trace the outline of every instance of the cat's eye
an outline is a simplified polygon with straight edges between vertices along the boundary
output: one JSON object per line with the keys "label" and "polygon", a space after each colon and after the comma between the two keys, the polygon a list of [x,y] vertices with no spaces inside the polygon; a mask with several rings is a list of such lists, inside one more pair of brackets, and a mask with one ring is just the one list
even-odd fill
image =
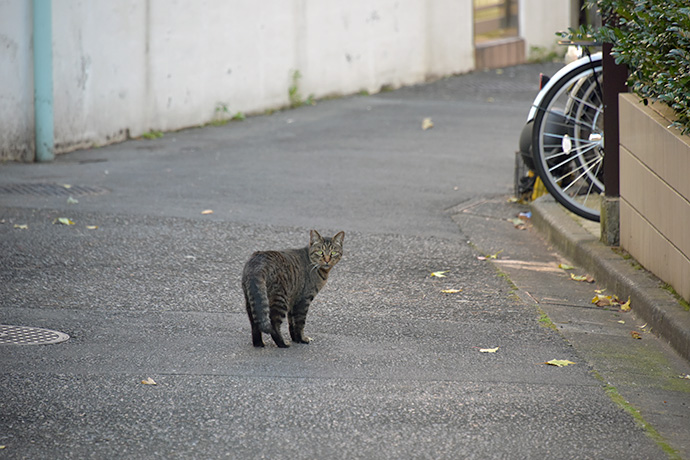
{"label": "cat's eye", "polygon": [[320,251],[316,251],[315,253],[320,256],[324,255],[323,254],[323,251],[319,250]]}
{"label": "cat's eye", "polygon": [[334,256],[338,255],[338,252],[337,251],[333,251],[332,250],[331,255]]}

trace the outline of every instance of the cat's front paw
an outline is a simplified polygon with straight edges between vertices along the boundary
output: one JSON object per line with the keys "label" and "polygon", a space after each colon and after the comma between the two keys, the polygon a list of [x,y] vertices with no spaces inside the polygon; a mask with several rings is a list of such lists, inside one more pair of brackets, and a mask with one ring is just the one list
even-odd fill
{"label": "cat's front paw", "polygon": [[306,336],[302,336],[300,340],[297,341],[297,342],[305,344],[309,344],[312,340],[311,338]]}

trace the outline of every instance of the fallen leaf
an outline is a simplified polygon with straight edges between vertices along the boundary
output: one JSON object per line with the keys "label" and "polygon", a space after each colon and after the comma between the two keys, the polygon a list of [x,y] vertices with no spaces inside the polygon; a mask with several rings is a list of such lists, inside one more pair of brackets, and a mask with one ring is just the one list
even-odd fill
{"label": "fallen leaf", "polygon": [[16,229],[28,229],[28,225],[26,224],[15,224],[14,227]]}
{"label": "fallen leaf", "polygon": [[568,360],[563,360],[553,359],[544,363],[545,364],[559,367],[563,367],[574,364],[577,364],[573,362]]}
{"label": "fallen leaf", "polygon": [[591,283],[595,282],[594,278],[589,275],[576,275],[572,273],[571,272],[570,276],[572,280],[577,281]]}
{"label": "fallen leaf", "polygon": [[605,289],[598,289],[594,291],[596,292],[594,293],[601,294],[607,290]]}
{"label": "fallen leaf", "polygon": [[446,293],[450,294],[457,293],[462,291],[462,289],[456,289],[450,288],[452,289],[445,289],[441,290],[442,293]]}
{"label": "fallen leaf", "polygon": [[434,127],[432,126],[434,126],[432,121],[431,118],[424,118],[422,122],[422,128],[423,130],[427,130]]}
{"label": "fallen leaf", "polygon": [[90,230],[95,230],[99,228],[98,226],[94,225],[87,225],[86,228]]}
{"label": "fallen leaf", "polygon": [[502,253],[504,251],[502,250],[501,250],[496,253],[491,255],[488,255],[487,258],[490,259],[497,259],[498,255]]}
{"label": "fallen leaf", "polygon": [[75,204],[79,203],[79,201],[75,199],[71,196],[69,196],[67,200],[67,203],[70,204]]}
{"label": "fallen leaf", "polygon": [[623,324],[625,324],[625,321],[623,320],[619,320],[618,323]]}
{"label": "fallen leaf", "polygon": [[440,271],[432,272],[430,276],[433,277],[437,277],[442,278],[447,276],[444,274],[449,272],[449,270],[444,270],[446,271]]}
{"label": "fallen leaf", "polygon": [[75,225],[75,224],[71,219],[63,217],[61,217],[54,220],[53,223],[54,224],[58,223],[64,225]]}
{"label": "fallen leaf", "polygon": [[591,303],[595,304],[600,307],[609,306],[611,306],[614,302],[614,300],[615,296],[606,296],[598,294],[592,299]]}
{"label": "fallen leaf", "polygon": [[200,213],[203,215],[206,215],[213,214],[214,211],[210,209],[206,209],[208,210],[204,210]]}
{"label": "fallen leaf", "polygon": [[630,296],[627,301],[628,302],[626,302],[620,306],[621,311],[626,312],[630,311],[631,309],[631,303]]}
{"label": "fallen leaf", "polygon": [[508,204],[509,203],[518,203],[520,200],[516,197],[511,197],[507,199]]}
{"label": "fallen leaf", "polygon": [[689,379],[690,381],[690,374],[686,374],[684,375],[680,375],[679,377],[683,379]]}
{"label": "fallen leaf", "polygon": [[561,263],[561,264],[558,265],[558,268],[560,268],[564,270],[571,270],[576,268],[570,265]]}
{"label": "fallen leaf", "polygon": [[142,380],[141,383],[145,385],[157,385],[157,383],[150,377],[145,380]]}
{"label": "fallen leaf", "polygon": [[484,353],[496,353],[499,349],[499,347],[494,347],[496,348],[483,348],[479,349],[479,352]]}
{"label": "fallen leaf", "polygon": [[62,186],[66,189],[71,189],[72,187],[72,185],[70,184],[62,184]]}
{"label": "fallen leaf", "polygon": [[630,333],[633,339],[636,339],[641,340],[642,338],[642,337],[639,332],[635,331],[630,331]]}

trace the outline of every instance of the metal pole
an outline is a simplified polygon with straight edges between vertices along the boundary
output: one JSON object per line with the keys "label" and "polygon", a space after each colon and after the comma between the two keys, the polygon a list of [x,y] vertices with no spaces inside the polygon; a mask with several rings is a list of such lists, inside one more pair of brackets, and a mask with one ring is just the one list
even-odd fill
{"label": "metal pole", "polygon": [[33,31],[34,99],[36,162],[47,162],[54,160],[54,136],[52,56],[52,15],[51,0],[33,0]]}

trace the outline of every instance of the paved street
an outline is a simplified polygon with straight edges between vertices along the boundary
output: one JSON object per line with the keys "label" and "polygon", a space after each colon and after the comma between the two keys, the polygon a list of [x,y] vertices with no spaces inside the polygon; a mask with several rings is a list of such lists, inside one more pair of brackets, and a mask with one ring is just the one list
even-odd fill
{"label": "paved street", "polygon": [[[139,140],[62,155],[52,164],[0,164],[0,267],[0,323],[53,329],[70,335],[70,341],[52,345],[0,345],[0,458],[167,458],[308,459],[665,458],[668,444],[683,457],[689,456],[690,381],[679,379],[690,367],[652,334],[633,341],[628,330],[642,326],[635,318],[589,305],[594,285],[573,282],[557,266],[562,259],[532,230],[517,230],[509,220],[527,208],[506,201],[512,195],[514,150],[541,71],[554,72],[554,63],[475,73],[377,95],[342,98],[220,126],[166,133],[160,140]],[[312,227],[327,235],[345,230],[344,256],[311,306],[305,331],[315,341],[280,350],[268,339],[266,349],[253,349],[240,283],[241,267],[254,250],[305,246]],[[658,366],[639,368],[625,357],[611,358],[608,346],[595,352],[605,338],[619,350],[641,346]],[[612,399],[616,387],[661,434],[657,439]],[[19,184],[59,184],[51,193],[17,193]],[[63,185],[86,187],[69,200]],[[543,364],[551,359],[572,361],[566,368]],[[431,118],[434,128],[422,130],[422,119]],[[53,223],[64,216],[75,225]],[[150,377],[157,385],[141,384]]]}

